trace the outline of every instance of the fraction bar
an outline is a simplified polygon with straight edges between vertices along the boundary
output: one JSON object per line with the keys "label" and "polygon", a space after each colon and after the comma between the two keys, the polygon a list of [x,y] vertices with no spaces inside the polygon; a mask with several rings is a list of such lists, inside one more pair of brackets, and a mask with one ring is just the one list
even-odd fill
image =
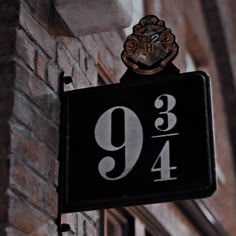
{"label": "fraction bar", "polygon": [[158,138],[162,137],[175,136],[180,134],[178,133],[171,133],[173,134],[168,134],[160,135],[152,136],[152,138]]}

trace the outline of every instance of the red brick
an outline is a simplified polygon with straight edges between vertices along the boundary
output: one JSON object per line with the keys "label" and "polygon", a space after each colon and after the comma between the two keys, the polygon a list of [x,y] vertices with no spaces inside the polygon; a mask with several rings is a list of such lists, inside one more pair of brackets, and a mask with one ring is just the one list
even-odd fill
{"label": "red brick", "polygon": [[56,54],[56,46],[55,41],[52,37],[42,25],[33,18],[29,10],[25,8],[26,7],[22,4],[19,18],[19,22],[20,24],[31,38],[33,38],[44,52],[51,58],[55,58]]}
{"label": "red brick", "polygon": [[58,67],[58,66],[53,63],[51,63],[49,62],[47,66],[47,76],[46,81],[48,85],[52,88],[54,92],[58,93],[58,83],[59,79],[60,71]]}
{"label": "red brick", "polygon": [[23,30],[17,30],[16,35],[16,53],[26,64],[30,69],[34,70],[35,66],[34,64],[35,60],[35,51],[36,51],[34,47],[35,47],[26,34]]}
{"label": "red brick", "polygon": [[58,167],[56,159],[57,155],[49,149],[42,143],[36,140],[28,130],[16,124],[12,124],[12,128],[11,145],[12,145],[11,150],[14,154],[37,172],[41,176],[46,180],[56,185],[57,171]]}
{"label": "red brick", "polygon": [[79,51],[81,47],[81,43],[77,38],[69,37],[60,37],[61,41],[63,44],[67,49],[70,54],[76,62],[79,62]]}
{"label": "red brick", "polygon": [[25,199],[20,197],[21,196],[16,195],[11,192],[9,192],[9,223],[16,228],[21,231],[24,232],[25,235],[30,234],[37,230],[49,221],[49,218],[48,218],[41,212],[29,204]]}
{"label": "red brick", "polygon": [[42,141],[47,146],[52,149],[55,153],[58,153],[59,135],[59,129],[47,119],[44,117],[39,115],[36,117],[34,117],[34,122],[33,131],[36,137],[38,137],[40,141]]}
{"label": "red brick", "polygon": [[97,85],[98,77],[96,65],[93,61],[91,57],[89,56],[87,57],[86,58],[86,64],[87,64],[86,68],[87,66],[86,71],[86,77],[90,82],[93,86]]}
{"label": "red brick", "polygon": [[26,95],[35,103],[33,104],[37,104],[48,118],[50,118],[58,124],[59,123],[60,111],[60,107],[58,95],[53,91],[50,88],[45,82],[35,76],[32,72],[21,66],[17,65],[16,68],[16,88],[23,92]]}
{"label": "red brick", "polygon": [[81,70],[84,74],[86,74],[86,70],[85,59],[88,55],[88,53],[87,53],[85,48],[84,47],[80,47],[79,52],[79,61],[78,65]]}
{"label": "red brick", "polygon": [[76,89],[84,88],[92,86],[91,85],[91,83],[86,77],[76,63],[75,65],[74,63],[73,72],[73,84]]}
{"label": "red brick", "polygon": [[[108,50],[104,44],[101,44],[101,45],[98,50],[98,56],[103,62],[110,71],[112,73],[113,73],[115,69],[114,67],[115,67],[114,63],[115,63],[111,52]],[[116,69],[118,69],[117,67]]]}
{"label": "red brick", "polygon": [[31,184],[30,191],[30,195],[28,196],[29,202],[32,202],[32,205],[36,206],[38,208],[43,211],[44,211],[43,198],[44,192],[44,188],[45,184],[39,177],[37,178],[36,176],[32,177],[32,175],[28,177],[31,178]]}
{"label": "red brick", "polygon": [[21,94],[20,93],[15,91],[14,98],[13,114],[17,120],[23,124],[30,130],[32,130],[34,123],[33,118],[38,115],[39,115],[30,102]]}
{"label": "red brick", "polygon": [[114,72],[114,80],[118,82],[120,81],[120,79],[123,75],[127,69],[127,68],[121,60],[116,61],[118,60],[116,60],[114,63],[114,67],[113,72],[114,70],[113,74]]}
{"label": "red brick", "polygon": [[46,222],[36,229],[29,235],[32,236],[57,236],[58,234],[57,230],[57,226],[55,224],[54,220],[47,220]]}
{"label": "red brick", "polygon": [[21,194],[27,196],[25,197],[29,197],[31,193],[30,192],[31,185],[30,182],[32,177],[29,170],[26,166],[21,163],[17,161],[13,158],[11,158],[10,178],[10,187],[15,189],[19,191]]}
{"label": "red brick", "polygon": [[[6,227],[5,232],[7,233],[6,236],[24,236],[25,235],[24,232],[22,232],[11,226],[7,226],[9,227]],[[0,235],[2,236],[1,233]]]}
{"label": "red brick", "polygon": [[46,211],[48,215],[54,218],[56,218],[58,209],[58,195],[55,187],[51,185],[48,184],[44,186],[43,191],[43,197],[42,202],[44,210]]}
{"label": "red brick", "polygon": [[[96,41],[92,35],[88,35],[86,36],[82,36],[79,38],[81,42],[84,46],[87,53],[88,54],[89,54],[93,61],[96,62],[97,60],[97,48]],[[116,41],[116,44],[111,46],[117,47],[116,46],[118,43],[118,41]],[[110,42],[111,44],[113,43],[111,42]],[[118,55],[117,55],[118,57],[120,56]]]}
{"label": "red brick", "polygon": [[43,54],[38,51],[37,50],[35,63],[36,71],[37,75],[44,80],[45,80],[45,76],[46,70],[47,59]]}
{"label": "red brick", "polygon": [[46,182],[34,173],[31,169],[27,167],[25,163],[20,162],[15,159],[11,159],[11,171],[10,184],[10,188],[16,190],[26,197],[30,203],[43,211],[47,212],[47,214],[56,219],[57,213],[57,207],[58,207],[57,203],[58,195],[57,197],[56,187],[52,185],[48,182]]}
{"label": "red brick", "polygon": [[48,182],[53,184],[54,186],[58,186],[59,174],[59,164],[58,160],[54,159],[51,159],[50,164],[49,174],[48,178]]}
{"label": "red brick", "polygon": [[125,40],[121,38],[120,34],[117,32],[104,32],[104,33],[99,34],[100,38],[98,37],[96,38],[96,42],[99,43],[98,40],[101,40],[103,45],[106,47],[113,56],[115,60],[120,60],[120,56],[123,49],[123,45]]}
{"label": "red brick", "polygon": [[62,43],[58,43],[57,48],[57,59],[59,68],[64,71],[65,75],[70,76],[71,76],[73,67],[73,59],[69,52],[68,51],[64,46]]}
{"label": "red brick", "polygon": [[43,142],[49,147],[56,152],[58,151],[58,137],[59,135],[58,128],[38,110],[32,103],[21,94],[16,91],[15,92],[14,104],[13,111],[14,117],[21,123],[25,125],[29,130],[31,130],[38,139]]}

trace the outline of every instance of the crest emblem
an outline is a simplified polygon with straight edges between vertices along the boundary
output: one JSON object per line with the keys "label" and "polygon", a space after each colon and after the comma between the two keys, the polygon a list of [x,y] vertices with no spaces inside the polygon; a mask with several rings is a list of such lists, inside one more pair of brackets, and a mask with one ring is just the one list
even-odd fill
{"label": "crest emblem", "polygon": [[124,45],[124,49],[121,55],[122,60],[126,66],[130,68],[135,72],[139,74],[148,75],[154,74],[159,72],[164,69],[166,65],[174,59],[178,53],[179,47],[175,41],[175,37],[172,33],[170,29],[166,28],[164,21],[159,20],[155,15],[149,15],[142,18],[139,23],[133,27],[133,33],[127,37],[127,39]]}

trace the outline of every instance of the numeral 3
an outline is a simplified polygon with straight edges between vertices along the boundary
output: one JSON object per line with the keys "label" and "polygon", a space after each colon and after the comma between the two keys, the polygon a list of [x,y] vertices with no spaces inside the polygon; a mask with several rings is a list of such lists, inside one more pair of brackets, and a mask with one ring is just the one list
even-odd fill
{"label": "numeral 3", "polygon": [[[163,115],[163,117],[161,117],[157,118],[155,122],[155,126],[158,130],[163,131],[168,131],[172,129],[176,125],[177,121],[175,114],[170,112],[175,106],[176,104],[176,99],[171,95],[167,94],[163,94],[157,98],[154,104],[157,109],[158,109],[162,108],[165,104],[164,103],[165,99],[167,99],[167,109],[164,111],[158,113],[161,115]],[[164,123],[164,116],[166,116],[167,117],[166,122],[166,128],[161,128]]]}

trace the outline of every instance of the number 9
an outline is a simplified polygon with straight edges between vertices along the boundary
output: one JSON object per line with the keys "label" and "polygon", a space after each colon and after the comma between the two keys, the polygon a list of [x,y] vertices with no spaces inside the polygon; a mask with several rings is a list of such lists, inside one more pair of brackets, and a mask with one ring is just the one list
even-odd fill
{"label": "number 9", "polygon": [[[114,158],[109,156],[104,157],[99,163],[98,170],[101,176],[106,180],[113,181],[121,179],[128,175],[135,165],[139,158],[142,149],[143,141],[143,132],[141,123],[138,117],[133,111],[126,107],[121,106],[117,106],[110,109],[103,113],[99,118],[96,124],[95,129],[95,139],[98,145],[103,149],[109,151],[117,151],[124,147],[125,149],[125,168],[121,175],[112,178],[106,175],[110,172],[115,168],[116,162]],[[112,134],[112,113],[117,109],[122,109],[124,113],[124,142],[118,147],[114,146],[111,142]]]}

